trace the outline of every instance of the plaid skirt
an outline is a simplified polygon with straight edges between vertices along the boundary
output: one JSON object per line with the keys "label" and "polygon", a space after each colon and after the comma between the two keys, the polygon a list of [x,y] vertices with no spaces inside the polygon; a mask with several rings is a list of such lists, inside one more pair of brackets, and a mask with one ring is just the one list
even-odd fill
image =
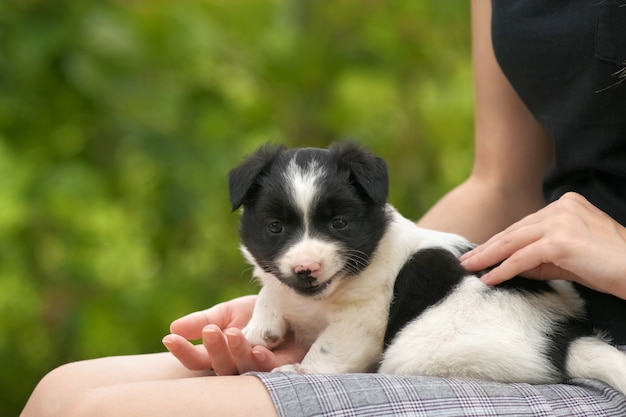
{"label": "plaid skirt", "polygon": [[493,382],[463,379],[373,374],[337,374],[331,375],[311,374],[253,373],[264,383],[272,398],[280,416],[288,417],[305,416],[472,416],[568,416],[626,416],[626,396],[599,381],[582,379],[574,379],[562,384],[536,385],[521,383],[506,384]]}

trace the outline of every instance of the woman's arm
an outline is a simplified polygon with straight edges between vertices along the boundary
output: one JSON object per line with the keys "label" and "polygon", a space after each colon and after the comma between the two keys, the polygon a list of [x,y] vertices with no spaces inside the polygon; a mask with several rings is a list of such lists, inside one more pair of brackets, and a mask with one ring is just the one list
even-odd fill
{"label": "woman's arm", "polygon": [[563,279],[575,281],[590,288],[626,299],[626,265],[621,254],[626,253],[626,229],[578,194],[570,193],[545,208],[541,188],[541,181],[545,170],[552,159],[552,140],[530,113],[501,72],[493,52],[490,30],[491,1],[472,0],[473,57],[476,98],[475,108],[476,136],[475,164],[470,178],[443,198],[420,221],[420,225],[456,232],[476,242],[490,241],[461,258],[464,266],[470,270],[479,270],[503,262],[482,278],[488,284],[497,284],[518,274],[537,279]]}
{"label": "woman's arm", "polygon": [[521,100],[501,71],[494,55],[491,39],[491,2],[486,0],[472,0],[473,61],[475,92],[475,153],[473,171],[467,180],[440,199],[419,221],[420,226],[461,234],[474,242],[483,242],[522,217],[539,209],[545,205],[541,190],[541,182],[544,172],[552,159],[552,143],[548,134],[537,122]]}

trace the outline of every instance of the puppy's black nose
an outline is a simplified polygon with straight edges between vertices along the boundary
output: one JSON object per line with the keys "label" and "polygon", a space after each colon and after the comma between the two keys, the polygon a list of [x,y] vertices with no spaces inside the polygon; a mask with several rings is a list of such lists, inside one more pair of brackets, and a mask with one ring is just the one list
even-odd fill
{"label": "puppy's black nose", "polygon": [[296,275],[299,280],[303,281],[310,285],[317,280],[316,279],[312,274],[312,271],[308,270],[301,270],[296,273]]}

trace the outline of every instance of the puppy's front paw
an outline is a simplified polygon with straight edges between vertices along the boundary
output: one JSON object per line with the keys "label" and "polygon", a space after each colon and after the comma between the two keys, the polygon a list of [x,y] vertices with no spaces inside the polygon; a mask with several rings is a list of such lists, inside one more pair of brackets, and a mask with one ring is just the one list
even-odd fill
{"label": "puppy's front paw", "polygon": [[278,367],[273,369],[272,372],[279,373],[298,373],[300,374],[307,373],[306,369],[300,364],[298,363],[294,363],[296,364],[289,364]]}
{"label": "puppy's front paw", "polygon": [[241,331],[251,345],[261,345],[267,347],[268,349],[272,349],[279,345],[284,341],[284,337],[280,329],[279,331],[275,331],[269,328],[260,327],[258,326],[248,325]]}

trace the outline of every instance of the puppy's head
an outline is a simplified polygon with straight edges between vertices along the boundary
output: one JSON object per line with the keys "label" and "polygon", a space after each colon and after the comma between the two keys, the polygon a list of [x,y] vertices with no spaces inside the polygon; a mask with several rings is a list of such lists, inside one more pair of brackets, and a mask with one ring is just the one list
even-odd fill
{"label": "puppy's head", "polygon": [[240,229],[243,251],[253,264],[303,295],[320,296],[330,291],[334,284],[347,277],[355,275],[368,265],[379,241],[385,232],[388,220],[385,209],[388,187],[387,168],[383,160],[365,151],[353,143],[340,143],[325,149],[303,148],[290,150],[281,146],[263,146],[229,173],[230,196],[233,210],[243,206]]}

